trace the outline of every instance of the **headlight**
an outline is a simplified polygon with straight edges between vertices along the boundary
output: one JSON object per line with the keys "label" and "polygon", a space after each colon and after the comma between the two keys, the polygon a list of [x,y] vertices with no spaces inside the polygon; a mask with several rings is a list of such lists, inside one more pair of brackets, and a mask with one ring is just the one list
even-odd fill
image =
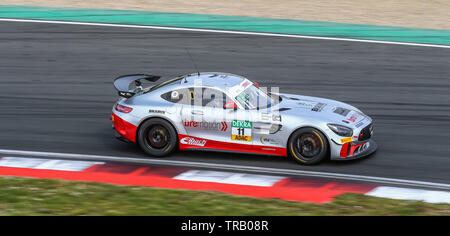
{"label": "headlight", "polygon": [[336,124],[328,124],[327,126],[335,133],[341,136],[347,137],[351,137],[353,134],[353,130],[351,128],[344,126]]}

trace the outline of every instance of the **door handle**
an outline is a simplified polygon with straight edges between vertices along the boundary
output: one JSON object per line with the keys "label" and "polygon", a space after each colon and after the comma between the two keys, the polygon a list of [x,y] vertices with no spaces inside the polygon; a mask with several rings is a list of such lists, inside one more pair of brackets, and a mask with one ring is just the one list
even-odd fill
{"label": "door handle", "polygon": [[203,115],[203,111],[199,110],[192,110],[191,113],[195,115]]}

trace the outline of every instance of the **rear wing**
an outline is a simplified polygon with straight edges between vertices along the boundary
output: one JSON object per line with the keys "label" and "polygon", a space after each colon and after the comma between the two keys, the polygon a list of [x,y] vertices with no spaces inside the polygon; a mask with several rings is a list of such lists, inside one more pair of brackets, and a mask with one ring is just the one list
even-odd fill
{"label": "rear wing", "polygon": [[136,89],[132,90],[130,89],[130,85],[134,82],[135,86],[139,88],[142,84],[143,83],[139,80],[146,80],[152,82],[156,82],[159,78],[160,80],[161,76],[142,74],[133,74],[129,75],[124,75],[119,77],[114,80],[114,86],[115,88],[118,92],[119,96],[126,98],[129,98],[135,95],[137,91]]}

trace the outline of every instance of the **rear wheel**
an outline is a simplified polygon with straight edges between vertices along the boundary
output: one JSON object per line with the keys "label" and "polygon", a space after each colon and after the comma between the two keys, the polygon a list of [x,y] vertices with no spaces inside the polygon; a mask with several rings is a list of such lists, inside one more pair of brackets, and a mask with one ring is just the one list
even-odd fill
{"label": "rear wheel", "polygon": [[148,154],[154,156],[160,157],[165,156],[173,152],[176,146],[178,138],[175,130],[170,123],[165,120],[158,118],[154,118],[144,122],[140,127],[138,133],[137,138],[139,146]]}
{"label": "rear wheel", "polygon": [[293,133],[290,138],[288,142],[288,152],[296,161],[300,163],[309,165],[316,164],[325,159],[328,153],[328,142],[325,136],[321,132],[316,129],[312,128],[301,128]]}

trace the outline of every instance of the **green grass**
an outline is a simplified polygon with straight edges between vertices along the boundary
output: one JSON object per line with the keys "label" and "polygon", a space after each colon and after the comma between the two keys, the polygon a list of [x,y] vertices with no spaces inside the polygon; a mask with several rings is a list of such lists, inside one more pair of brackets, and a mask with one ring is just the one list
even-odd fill
{"label": "green grass", "polygon": [[245,216],[252,215],[260,216],[271,215],[450,215],[450,205],[444,204],[429,204],[421,202],[384,199],[366,196],[359,194],[345,194],[336,198],[333,202],[326,204],[303,203],[271,199],[260,199],[234,196],[215,192],[205,191],[172,190],[133,186],[122,186],[100,183],[78,182],[60,180],[38,179],[11,177],[0,177],[0,215],[241,215]]}

